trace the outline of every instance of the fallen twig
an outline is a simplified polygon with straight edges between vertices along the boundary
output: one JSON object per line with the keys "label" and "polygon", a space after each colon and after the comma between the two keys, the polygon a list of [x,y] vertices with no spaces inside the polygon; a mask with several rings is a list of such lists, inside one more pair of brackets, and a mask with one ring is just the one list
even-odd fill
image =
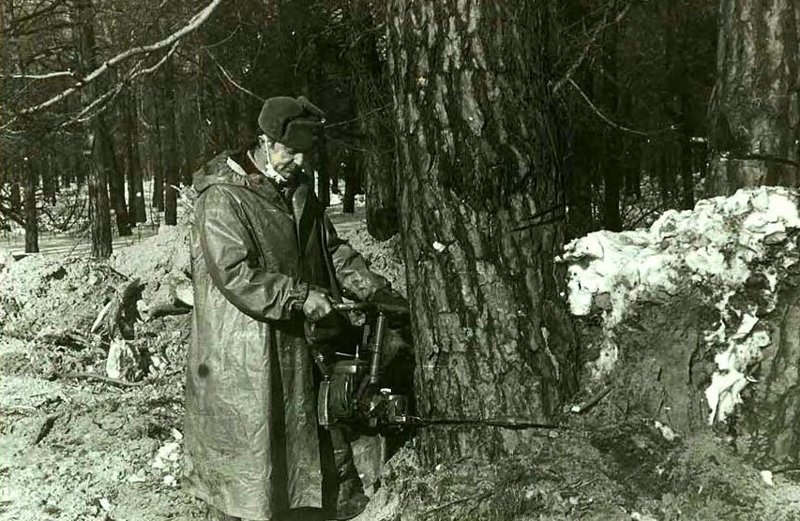
{"label": "fallen twig", "polygon": [[150,308],[147,321],[149,321],[166,316],[177,315],[181,315],[191,313],[192,309],[188,307],[170,304],[163,304]]}
{"label": "fallen twig", "polygon": [[57,345],[84,348],[91,345],[91,340],[79,332],[72,330],[58,330],[60,331],[44,332],[38,338],[38,340]]}
{"label": "fallen twig", "polygon": [[112,299],[103,307],[90,329],[90,333],[96,333],[108,315],[115,301]]}
{"label": "fallen twig", "polygon": [[146,382],[130,382],[123,380],[112,378],[90,373],[82,373],[74,372],[72,373],[66,373],[58,376],[58,378],[67,379],[79,379],[95,381],[108,384],[114,386],[127,388],[143,386]]}
{"label": "fallen twig", "polygon": [[457,504],[473,500],[478,501],[484,500],[494,494],[494,491],[488,491],[481,494],[474,496],[469,496],[456,499],[440,505],[434,507],[423,512],[422,516],[426,516],[432,513],[449,507]]}
{"label": "fallen twig", "polygon": [[58,413],[47,417],[35,439],[33,444],[36,445],[42,441],[51,431],[57,419],[62,416],[62,413]]}
{"label": "fallen twig", "polygon": [[609,385],[601,391],[590,398],[589,400],[582,404],[573,406],[571,412],[575,414],[582,414],[586,412],[593,407],[598,403],[607,395],[613,390],[613,386]]}

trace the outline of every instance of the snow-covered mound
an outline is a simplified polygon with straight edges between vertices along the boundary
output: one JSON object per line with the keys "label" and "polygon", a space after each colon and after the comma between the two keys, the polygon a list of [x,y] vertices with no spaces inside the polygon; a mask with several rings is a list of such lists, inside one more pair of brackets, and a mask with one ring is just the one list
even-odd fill
{"label": "snow-covered mound", "polygon": [[[590,368],[595,377],[603,376],[611,370],[619,354],[612,329],[630,315],[636,304],[647,301],[662,302],[688,285],[702,287],[709,300],[719,311],[719,321],[706,333],[705,342],[715,348],[717,369],[706,392],[710,410],[709,421],[724,420],[741,400],[740,392],[751,380],[747,372],[760,358],[762,349],[771,343],[769,332],[759,325],[759,319],[774,309],[777,297],[776,289],[784,270],[798,262],[797,242],[791,239],[800,229],[797,191],[782,187],[761,187],[756,189],[740,190],[730,197],[720,197],[699,201],[692,211],[667,211],[648,229],[613,233],[601,230],[570,242],[559,260],[569,263],[569,303],[573,315],[584,316],[597,309],[602,312],[606,340],[600,358]],[[730,299],[746,290],[748,298]]]}

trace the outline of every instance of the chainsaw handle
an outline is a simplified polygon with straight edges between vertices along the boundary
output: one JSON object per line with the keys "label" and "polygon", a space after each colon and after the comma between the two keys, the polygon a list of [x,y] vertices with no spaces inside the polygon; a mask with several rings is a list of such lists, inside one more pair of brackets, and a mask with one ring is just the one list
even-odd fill
{"label": "chainsaw handle", "polygon": [[332,306],[334,310],[342,312],[356,311],[365,312],[375,311],[384,313],[402,315],[409,315],[410,313],[407,307],[394,304],[387,304],[375,302],[359,302],[343,303],[333,302]]}
{"label": "chainsaw handle", "polygon": [[[351,302],[345,303],[335,302],[331,302],[332,309],[339,312],[347,312],[351,311],[366,312],[374,311],[388,314],[392,314],[406,316],[411,313],[407,307],[394,304],[388,304],[373,302]],[[302,311],[303,306],[302,302],[297,301],[292,304],[292,310]]]}

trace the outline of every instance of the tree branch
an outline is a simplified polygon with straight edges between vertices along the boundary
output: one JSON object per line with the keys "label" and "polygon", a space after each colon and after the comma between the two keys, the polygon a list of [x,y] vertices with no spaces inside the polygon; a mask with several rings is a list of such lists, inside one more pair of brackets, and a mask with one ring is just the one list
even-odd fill
{"label": "tree branch", "polygon": [[54,78],[70,77],[75,78],[75,72],[67,70],[68,71],[61,71],[43,74],[22,74],[0,75],[0,78],[7,79],[19,79],[42,80]]}
{"label": "tree branch", "polygon": [[[131,82],[137,77],[151,74],[157,70],[174,54],[178,47],[181,40],[177,40],[166,54],[157,62],[152,66],[141,70],[134,69],[129,76],[94,100],[78,114],[69,120],[61,124],[59,127],[65,127],[77,123],[84,123],[95,117],[105,111],[112,100],[121,92],[125,85]],[[86,116],[91,110],[105,102],[105,104],[93,114]]]}
{"label": "tree branch", "polygon": [[609,125],[619,130],[645,137],[655,135],[674,130],[673,126],[663,128],[663,129],[652,131],[640,131],[626,127],[613,121],[595,106],[589,98],[571,78],[565,80],[574,88],[596,115]]}
{"label": "tree branch", "polygon": [[76,85],[67,89],[43,102],[37,105],[21,110],[20,114],[30,114],[41,110],[60,102],[95,80],[120,63],[136,55],[151,53],[173,45],[178,41],[195,31],[204,23],[222,2],[224,0],[212,0],[210,4],[191,18],[187,24],[167,37],[155,43],[144,46],[134,47],[123,52],[106,61],[102,65],[91,72]]}
{"label": "tree branch", "polygon": [[592,31],[589,40],[586,44],[581,54],[578,58],[569,68],[564,76],[556,82],[552,91],[555,95],[567,82],[571,80],[572,76],[583,62],[588,54],[589,50],[596,41],[601,31],[610,26],[619,23],[627,14],[632,4],[628,4],[618,14],[610,24],[606,23],[607,13],[603,18],[602,23],[598,24]]}
{"label": "tree branch", "polygon": [[228,73],[216,59],[210,51],[206,48],[205,50],[211,59],[219,69],[226,79],[235,87],[241,91],[263,102],[264,98],[261,97],[237,83]]}

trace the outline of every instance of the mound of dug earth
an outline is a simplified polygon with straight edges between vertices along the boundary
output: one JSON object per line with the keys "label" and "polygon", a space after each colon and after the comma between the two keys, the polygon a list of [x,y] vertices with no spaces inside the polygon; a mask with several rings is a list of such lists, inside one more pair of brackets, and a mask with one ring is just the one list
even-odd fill
{"label": "mound of dug earth", "polygon": [[583,318],[579,322],[587,348],[586,372],[589,386],[615,385],[615,400],[609,400],[607,413],[614,416],[613,407],[620,405],[654,418],[683,435],[713,426],[736,439],[740,450],[759,461],[767,469],[795,468],[800,460],[800,242],[800,215],[798,191],[774,186],[738,191],[735,195],[699,201],[693,211],[667,212],[648,229],[620,233],[598,232],[568,244],[564,258],[570,265],[570,303],[573,313]]}
{"label": "mound of dug earth", "polygon": [[8,264],[0,270],[0,333],[25,339],[31,339],[47,330],[77,330],[88,331],[103,305],[115,294],[115,287],[126,279],[106,264],[78,258],[64,258],[33,255]]}

